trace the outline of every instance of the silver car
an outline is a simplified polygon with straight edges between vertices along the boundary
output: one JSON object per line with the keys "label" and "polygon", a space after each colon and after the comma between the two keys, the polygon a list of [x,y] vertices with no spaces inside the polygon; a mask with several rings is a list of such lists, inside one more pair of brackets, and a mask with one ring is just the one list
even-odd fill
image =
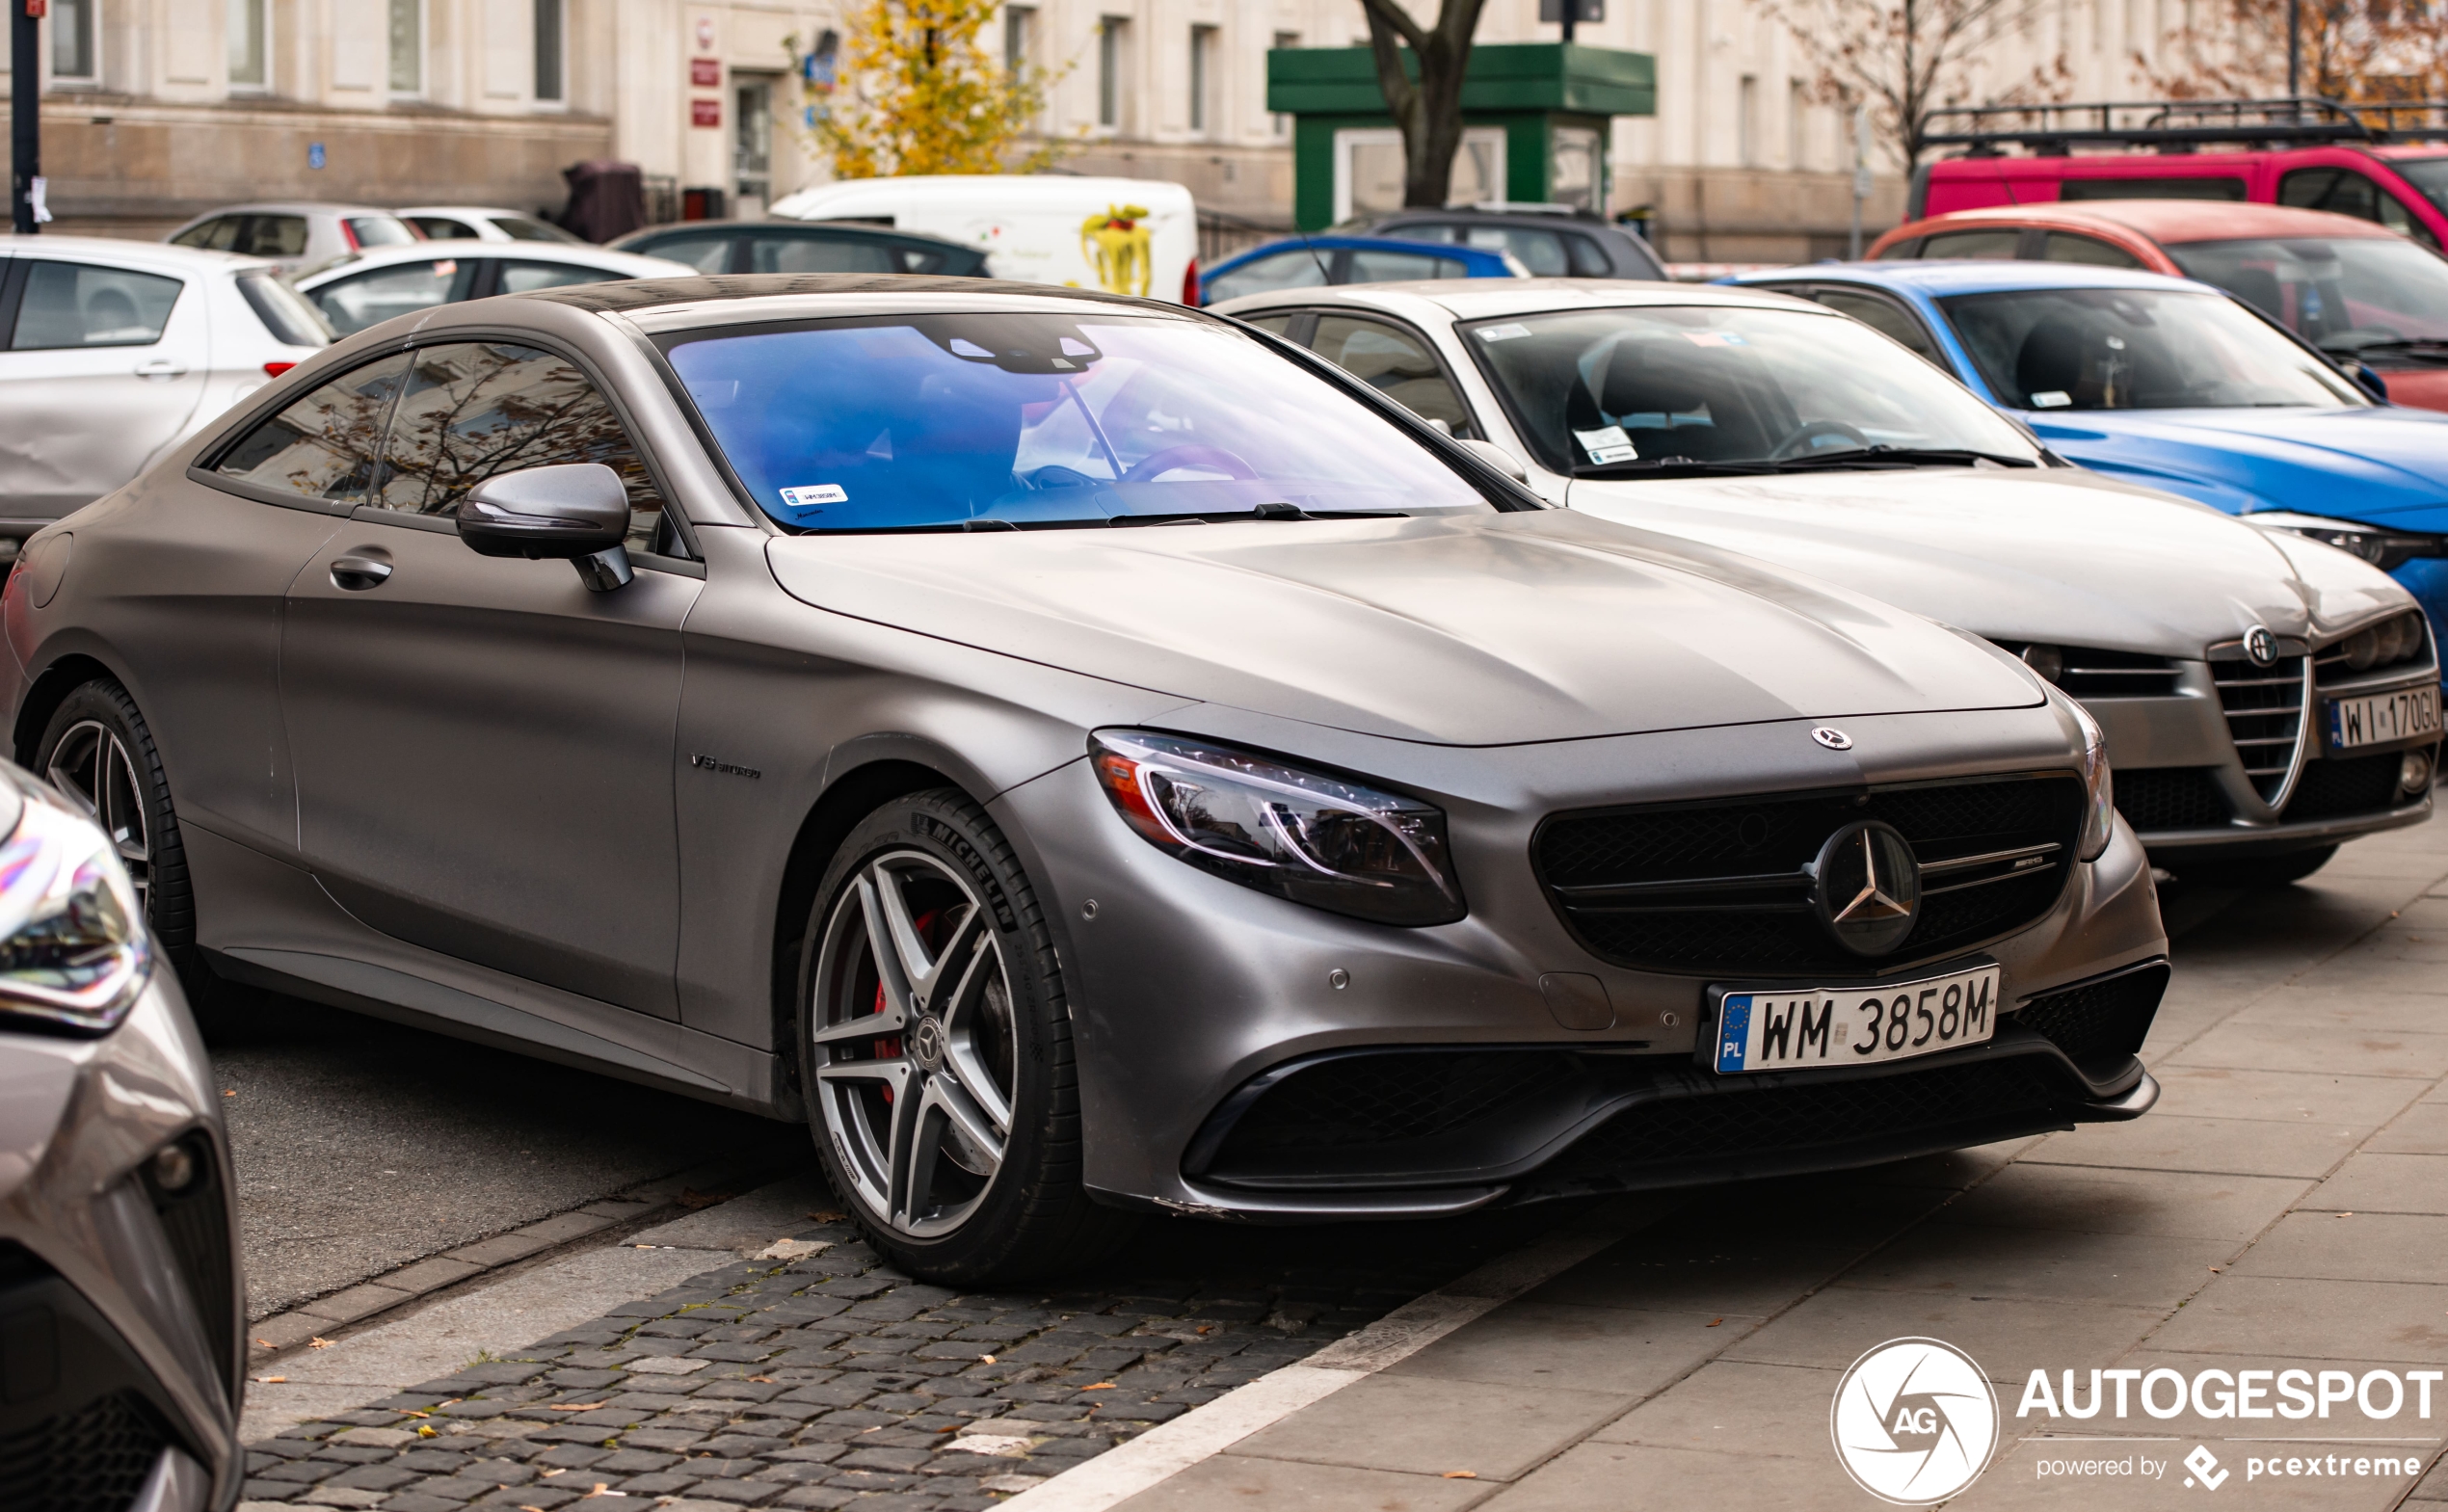
{"label": "silver car", "polygon": [[181,826],[181,869],[152,871],[158,933],[190,971],[237,977],[805,1122],[839,1192],[897,1264],[954,1283],[1077,1264],[1145,1208],[1273,1222],[1428,1215],[1580,1193],[1849,1166],[2144,1111],[2157,1092],[2136,1056],[2167,978],[2164,933],[2142,851],[2115,813],[2100,736],[2080,708],[2000,650],[1770,564],[1545,507],[1483,462],[1339,371],[1178,306],[1008,283],[833,276],[640,280],[471,302],[360,332],[119,494],[36,539],[4,596],[18,748],[47,761],[65,700],[114,700],[117,738],[160,750],[145,791]]}
{"label": "silver car", "polygon": [[2416,600],[2386,575],[2345,552],[2060,463],[1956,383],[1870,328],[1800,300],[1739,289],[1548,280],[1304,290],[1250,297],[1220,308],[1317,351],[1453,434],[1489,446],[1537,492],[1583,513],[1704,542],[1825,577],[1987,637],[2082,703],[2107,732],[2120,808],[2156,862],[2192,880],[2283,884],[2312,873],[2349,838],[2427,820],[2441,731],[2438,655]]}
{"label": "silver car", "polygon": [[264,201],[227,206],[186,222],[162,239],[173,245],[271,259],[291,273],[343,254],[415,242],[422,234],[397,213],[369,206],[309,201]]}
{"label": "silver car", "polygon": [[338,257],[295,276],[294,287],[339,334],[350,334],[397,316],[466,300],[615,279],[683,275],[696,271],[687,264],[577,243],[514,242],[501,240],[427,241]]}
{"label": "silver car", "polygon": [[236,1442],[245,1346],[228,1149],[203,1049],[171,972],[156,968],[136,874],[174,860],[129,773],[154,753],[113,738],[89,694],[61,710],[55,790],[15,766],[0,762],[0,1499],[11,1507],[196,1512],[230,1506],[239,1492],[243,1462]]}

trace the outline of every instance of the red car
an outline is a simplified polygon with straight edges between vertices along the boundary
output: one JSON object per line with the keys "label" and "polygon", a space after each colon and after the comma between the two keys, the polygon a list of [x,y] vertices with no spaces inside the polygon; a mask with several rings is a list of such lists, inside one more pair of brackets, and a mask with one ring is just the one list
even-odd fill
{"label": "red car", "polygon": [[1912,221],[1881,236],[1869,251],[1872,259],[1993,258],[2049,260],[2133,268],[2195,279],[2226,289],[2341,361],[2367,363],[2381,375],[2392,401],[2448,411],[2448,258],[2371,222],[2330,213],[2259,204],[2189,200],[2120,199],[2032,204],[1963,211]]}

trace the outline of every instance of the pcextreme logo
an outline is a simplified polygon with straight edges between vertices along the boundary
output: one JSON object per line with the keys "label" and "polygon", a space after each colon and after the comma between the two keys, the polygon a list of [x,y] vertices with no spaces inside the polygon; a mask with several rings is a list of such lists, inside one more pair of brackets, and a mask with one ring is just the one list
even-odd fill
{"label": "pcextreme logo", "polygon": [[1854,1362],[1839,1383],[1831,1409],[1831,1436],[1839,1461],[1865,1492],[1896,1505],[1918,1506],[1940,1502],[1971,1485],[1987,1466],[1997,1444],[2000,1413],[1995,1393],[1977,1364],[1956,1347],[1931,1338],[1902,1338],[1873,1347]]}

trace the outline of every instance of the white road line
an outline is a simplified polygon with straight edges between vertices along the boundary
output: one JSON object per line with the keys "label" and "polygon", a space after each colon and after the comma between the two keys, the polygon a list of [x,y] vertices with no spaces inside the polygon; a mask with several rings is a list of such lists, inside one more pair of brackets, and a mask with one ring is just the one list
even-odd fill
{"label": "white road line", "polygon": [[1002,1504],[1019,1512],[1103,1512],[1341,1390],[1402,1360],[1680,1207],[1674,1199],[1618,1199],[1536,1243],[1496,1259],[1295,1365],[1286,1366],[1031,1488]]}

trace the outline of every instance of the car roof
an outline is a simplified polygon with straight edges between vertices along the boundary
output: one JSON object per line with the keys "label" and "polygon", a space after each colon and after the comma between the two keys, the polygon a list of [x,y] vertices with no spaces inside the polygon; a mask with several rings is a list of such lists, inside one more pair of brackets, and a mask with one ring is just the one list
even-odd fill
{"label": "car roof", "polygon": [[299,201],[250,201],[220,206],[191,218],[189,224],[234,213],[275,213],[304,215],[329,214],[335,215],[377,215],[396,217],[398,212],[375,206],[343,202]]}
{"label": "car roof", "polygon": [[1418,322],[1443,319],[1463,322],[1512,315],[1629,306],[1704,306],[1793,309],[1819,315],[1833,313],[1819,305],[1779,293],[1716,284],[1671,283],[1653,280],[1541,278],[1521,279],[1423,280],[1286,289],[1238,297],[1217,306],[1222,313],[1238,316],[1270,308],[1329,304],[1372,308]]}
{"label": "car roof", "polygon": [[975,206],[985,213],[1015,206],[1067,208],[1085,203],[1137,202],[1148,206],[1153,214],[1177,213],[1194,208],[1190,192],[1179,182],[1063,173],[1035,174],[947,174],[839,180],[805,187],[768,205],[768,214],[781,219],[823,220],[855,213],[859,206],[941,205]]}
{"label": "car roof", "polygon": [[1905,288],[1934,298],[1959,294],[2072,288],[2125,288],[2219,293],[2207,283],[2153,273],[2083,264],[2036,260],[1970,260],[1941,259],[1804,264],[1739,277],[1738,282],[1802,281],[1823,278]]}
{"label": "car roof", "polygon": [[0,246],[14,255],[39,255],[47,252],[70,256],[121,262],[131,266],[149,266],[201,274],[216,271],[233,272],[253,269],[277,271],[278,263],[266,257],[177,246],[173,244],[109,237],[42,234],[29,236],[0,235]]}
{"label": "car roof", "polygon": [[1533,207],[1453,206],[1450,207],[1409,207],[1375,213],[1366,219],[1365,225],[1384,225],[1395,221],[1438,220],[1556,228],[1575,226],[1584,229],[1608,228],[1609,223],[1563,206],[1544,209]]}
{"label": "car roof", "polygon": [[435,204],[405,207],[389,213],[404,217],[413,215],[506,216],[529,220],[541,219],[531,212],[494,206]]}
{"label": "car roof", "polygon": [[1403,252],[1465,261],[1490,260],[1502,263],[1503,254],[1500,250],[1469,247],[1451,243],[1419,241],[1397,237],[1342,233],[1320,233],[1312,235],[1282,237],[1254,246],[1220,262],[1212,272],[1226,269],[1245,259],[1289,249],[1334,250],[1380,250]]}
{"label": "car roof", "polygon": [[367,249],[336,258],[296,276],[299,287],[322,283],[336,275],[408,262],[461,256],[565,263],[602,268],[643,278],[667,275],[688,266],[669,260],[584,244],[550,242],[505,242],[456,238],[425,240]]}
{"label": "car roof", "polygon": [[970,244],[929,232],[846,220],[803,220],[769,218],[758,219],[723,219],[676,222],[644,227],[622,235],[611,244],[616,246],[654,236],[710,231],[724,233],[750,231],[786,236],[866,238],[883,241],[912,242],[974,251]]}
{"label": "car roof", "polygon": [[2333,212],[2248,202],[2166,199],[2115,199],[1996,206],[1952,212],[1901,228],[1902,235],[1932,235],[1955,226],[2000,223],[2050,226],[2118,228],[2138,233],[2163,245],[2259,237],[2387,239],[2399,235],[2375,223]]}
{"label": "car roof", "polygon": [[1201,312],[1169,302],[1050,284],[959,277],[858,274],[700,275],[659,278],[540,290],[510,297],[552,302],[594,313],[623,315],[653,332],[708,326],[899,313],[991,311],[1078,313],[1080,305],[1104,305],[1116,313],[1192,319],[1205,318]]}

